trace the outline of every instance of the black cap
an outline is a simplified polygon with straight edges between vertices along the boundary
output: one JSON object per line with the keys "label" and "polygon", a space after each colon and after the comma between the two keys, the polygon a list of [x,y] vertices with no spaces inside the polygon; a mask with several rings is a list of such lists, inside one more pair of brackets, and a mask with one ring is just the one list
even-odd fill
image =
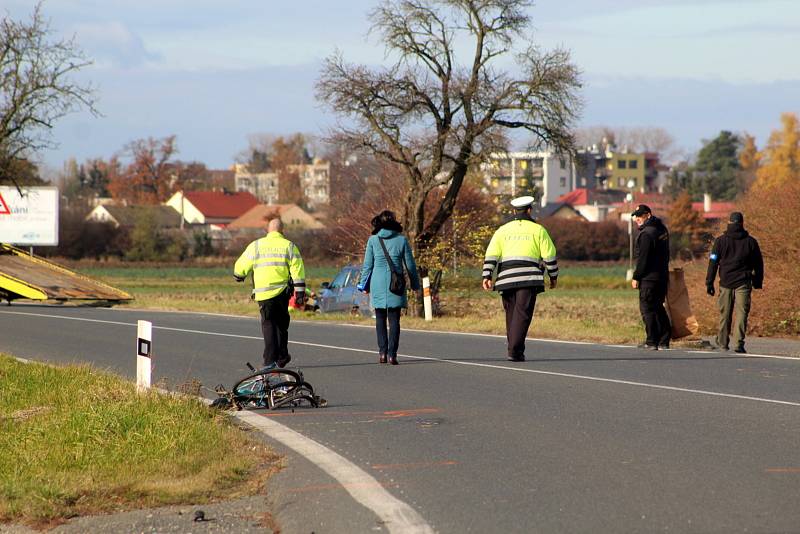
{"label": "black cap", "polygon": [[646,214],[652,214],[652,212],[648,205],[641,204],[637,206],[637,208],[630,214],[634,217],[642,216]]}
{"label": "black cap", "polygon": [[730,214],[729,221],[731,223],[736,223],[743,224],[743,222],[744,218],[742,213],[740,212],[733,212]]}

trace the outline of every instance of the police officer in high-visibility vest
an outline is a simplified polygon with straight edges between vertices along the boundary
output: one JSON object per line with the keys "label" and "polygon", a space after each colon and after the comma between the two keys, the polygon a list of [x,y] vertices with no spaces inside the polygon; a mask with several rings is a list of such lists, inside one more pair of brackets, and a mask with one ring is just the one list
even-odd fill
{"label": "police officer in high-visibility vest", "polygon": [[[557,284],[558,268],[555,245],[545,228],[534,221],[531,215],[531,211],[534,198],[529,195],[512,199],[511,204],[515,210],[514,219],[499,228],[494,234],[486,251],[483,269],[483,290],[498,290],[501,294],[506,317],[506,326],[508,345],[508,359],[512,361],[524,361],[525,340],[533,315],[537,295],[544,291],[544,274],[545,268],[549,279],[550,288],[554,289]],[[497,273],[496,278],[493,283],[492,278],[495,268]]]}
{"label": "police officer in high-visibility vest", "polygon": [[265,344],[263,359],[265,368],[285,367],[291,359],[288,350],[288,330],[290,322],[288,303],[293,289],[296,302],[302,307],[305,299],[305,276],[304,265],[297,246],[282,235],[282,221],[278,218],[270,220],[267,226],[267,235],[250,243],[236,262],[234,268],[234,277],[241,282],[252,272],[254,285],[253,296],[260,306],[261,325]]}

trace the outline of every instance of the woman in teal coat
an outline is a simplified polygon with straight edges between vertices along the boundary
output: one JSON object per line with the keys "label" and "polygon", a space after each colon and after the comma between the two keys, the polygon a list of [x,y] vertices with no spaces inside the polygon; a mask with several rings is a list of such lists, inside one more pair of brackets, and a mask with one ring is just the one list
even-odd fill
{"label": "woman in teal coat", "polygon": [[407,295],[396,295],[389,290],[391,275],[391,271],[381,244],[382,239],[396,272],[402,272],[404,264],[408,273],[412,290],[419,290],[420,285],[416,266],[408,240],[402,233],[402,227],[397,221],[393,212],[385,210],[372,219],[372,235],[367,242],[360,279],[359,289],[370,294],[371,304],[376,314],[376,329],[379,352],[379,362],[397,365],[397,354],[400,332],[400,309],[407,307]]}

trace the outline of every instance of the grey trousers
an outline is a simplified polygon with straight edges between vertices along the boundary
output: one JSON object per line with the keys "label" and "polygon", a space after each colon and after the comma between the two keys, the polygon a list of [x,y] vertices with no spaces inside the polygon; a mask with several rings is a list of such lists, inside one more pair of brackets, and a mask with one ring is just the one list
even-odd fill
{"label": "grey trousers", "polygon": [[[751,303],[751,286],[749,283],[734,289],[719,287],[718,306],[720,314],[719,329],[717,337],[717,342],[720,347],[729,348],[729,336],[733,333],[735,347],[744,347],[744,343]],[[730,331],[733,325],[733,332]]]}

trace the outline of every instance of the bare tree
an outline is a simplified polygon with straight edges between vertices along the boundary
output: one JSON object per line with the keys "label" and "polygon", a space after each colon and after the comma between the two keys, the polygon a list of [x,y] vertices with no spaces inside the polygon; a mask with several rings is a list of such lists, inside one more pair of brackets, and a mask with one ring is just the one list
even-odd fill
{"label": "bare tree", "polygon": [[29,157],[35,151],[55,146],[50,137],[51,131],[56,121],[69,113],[85,108],[97,115],[93,87],[76,82],[73,77],[79,70],[92,64],[78,48],[73,39],[57,40],[52,38],[53,31],[43,16],[40,2],[34,9],[29,21],[14,21],[7,15],[0,20],[0,180],[17,184],[13,171],[15,162]]}
{"label": "bare tree", "polygon": [[[416,249],[423,248],[431,242],[451,215],[468,169],[486,158],[490,152],[506,148],[506,130],[527,130],[541,143],[559,151],[571,151],[573,144],[570,130],[580,108],[578,71],[565,50],[542,52],[528,39],[530,0],[386,0],[370,14],[373,31],[381,36],[393,66],[375,69],[347,63],[339,53],[327,58],[317,85],[317,97],[353,126],[338,125],[334,136],[354,150],[364,149],[403,168],[407,191],[404,203],[404,221]],[[436,199],[436,209],[428,220],[425,216],[429,192],[438,187],[446,187],[446,193]],[[501,56],[516,53],[517,77],[497,67]],[[467,40],[470,60],[461,65],[457,53]]]}

